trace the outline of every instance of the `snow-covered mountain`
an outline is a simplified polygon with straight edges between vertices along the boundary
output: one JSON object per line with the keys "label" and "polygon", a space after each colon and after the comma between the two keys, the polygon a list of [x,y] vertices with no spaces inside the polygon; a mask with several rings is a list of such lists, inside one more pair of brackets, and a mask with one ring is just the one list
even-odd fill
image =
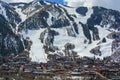
{"label": "snow-covered mountain", "polygon": [[15,10],[15,8],[4,2],[0,1],[0,57],[2,56],[6,56],[16,54],[18,54],[24,50],[25,50],[25,49],[28,45],[29,41],[23,38],[21,34],[19,33],[17,33],[17,27],[18,25],[21,21],[21,19],[19,15]]}
{"label": "snow-covered mountain", "polygon": [[[41,1],[32,1],[34,2],[26,3],[14,3],[8,4],[4,2],[0,2],[1,6],[0,7],[0,14],[6,21],[3,22],[8,22],[9,27],[13,33],[13,34],[21,36],[17,42],[20,40],[22,45],[25,47],[20,51],[27,50],[28,50],[33,61],[44,62],[49,58],[50,60],[50,56],[56,56],[53,58],[60,58],[58,57],[68,56],[70,57],[74,55],[85,56],[93,57],[95,53],[96,57],[98,57],[102,58],[108,56],[113,56],[111,57],[113,60],[120,56],[119,52],[118,54],[117,52],[119,47],[119,43],[116,41],[119,41],[118,35],[120,22],[120,12],[113,10],[95,6],[95,7],[90,8],[84,7],[76,7],[78,8],[66,6],[54,3],[47,2]],[[9,42],[15,42],[14,38],[11,39],[14,39]],[[11,46],[15,48],[17,47],[11,45],[13,44],[7,46]],[[5,39],[2,41],[5,42]],[[3,23],[2,21],[1,24]],[[8,43],[4,44],[5,45]]]}

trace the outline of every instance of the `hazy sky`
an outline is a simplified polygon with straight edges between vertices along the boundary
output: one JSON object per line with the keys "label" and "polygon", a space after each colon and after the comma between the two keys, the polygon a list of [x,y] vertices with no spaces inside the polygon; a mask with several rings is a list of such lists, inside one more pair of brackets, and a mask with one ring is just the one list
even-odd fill
{"label": "hazy sky", "polygon": [[[119,10],[120,12],[120,6],[119,8],[120,4],[120,0],[47,0],[50,1],[59,3],[64,4],[64,2],[67,2],[67,5],[75,7],[80,6],[90,6],[88,7],[95,6],[101,6],[112,9]],[[11,2],[29,2],[33,0],[4,0],[2,1]]]}

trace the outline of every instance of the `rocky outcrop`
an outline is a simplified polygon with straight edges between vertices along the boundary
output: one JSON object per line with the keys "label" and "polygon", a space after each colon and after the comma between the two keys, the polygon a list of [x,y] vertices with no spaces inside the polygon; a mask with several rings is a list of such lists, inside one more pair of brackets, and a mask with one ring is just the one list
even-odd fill
{"label": "rocky outcrop", "polygon": [[100,46],[93,48],[90,52],[95,55],[97,55],[101,56],[102,55],[100,50]]}
{"label": "rocky outcrop", "polygon": [[107,42],[106,38],[103,38],[102,41],[102,43],[106,43]]}
{"label": "rocky outcrop", "polygon": [[53,45],[54,40],[54,36],[59,35],[59,33],[55,31],[50,29],[51,28],[48,28],[42,32],[40,36],[40,39],[43,44],[44,44],[43,48],[44,48],[46,53],[49,53],[50,50],[50,52],[54,52],[59,49],[57,47]]}

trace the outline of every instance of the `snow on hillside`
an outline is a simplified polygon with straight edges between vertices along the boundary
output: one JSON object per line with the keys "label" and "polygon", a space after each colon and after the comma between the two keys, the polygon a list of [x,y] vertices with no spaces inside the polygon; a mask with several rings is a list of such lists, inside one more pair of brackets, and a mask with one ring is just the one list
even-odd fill
{"label": "snow on hillside", "polygon": [[49,18],[47,20],[48,25],[52,25],[52,20],[51,22],[52,15],[49,11],[48,14],[49,12]]}
{"label": "snow on hillside", "polygon": [[83,56],[94,56],[88,51],[91,49],[95,47],[97,45],[93,44],[89,45],[88,44],[84,44],[84,41],[86,38],[83,33],[82,27],[79,27],[79,32],[82,32],[76,37],[72,37],[67,35],[66,28],[57,29],[53,29],[56,31],[60,33],[60,35],[56,36],[55,35],[54,44],[56,47],[57,45],[59,49],[63,50],[64,49],[64,45],[67,43],[71,43],[75,45],[75,49],[74,50],[78,52],[78,55]]}
{"label": "snow on hillside", "polygon": [[30,56],[32,59],[32,61],[39,62],[46,62],[47,56],[44,51],[43,46],[39,38],[40,38],[40,36],[41,32],[45,30],[46,29],[40,29],[38,30],[28,30],[28,33],[23,32],[23,34],[24,38],[29,37],[30,39],[31,41],[32,39],[32,44],[33,42],[30,52]]}
{"label": "snow on hillside", "polygon": [[87,22],[88,18],[90,18],[92,13],[93,13],[93,9],[92,8],[88,8],[88,13],[87,11],[86,16],[83,16],[79,14],[77,14],[77,16],[79,20],[80,21],[84,24],[88,23]]}
{"label": "snow on hillside", "polygon": [[17,12],[20,16],[20,17],[22,20],[23,23],[26,19],[28,17],[23,13],[21,8],[18,8],[18,6],[15,6],[16,13]]}
{"label": "snow on hillside", "polygon": [[111,46],[113,45],[111,45],[113,40],[112,39],[108,39],[106,36],[112,32],[110,32],[106,29],[108,28],[103,28],[99,26],[95,26],[98,28],[99,32],[99,33],[101,40],[104,38],[106,38],[107,42],[102,44],[100,44],[101,48],[102,49],[100,49],[102,53],[105,53],[101,56],[100,57],[102,58],[106,56],[110,56],[112,53],[111,48],[112,50]]}
{"label": "snow on hillside", "polygon": [[74,7],[65,7],[67,6],[59,5],[66,9],[68,13],[72,15],[76,15],[77,19],[74,19],[78,21],[77,22],[79,21],[83,23],[84,25],[86,23],[88,18],[90,18],[91,14],[93,13],[93,9],[88,7],[88,13],[87,11],[86,16],[83,16],[77,13],[76,10],[78,8]]}
{"label": "snow on hillside", "polygon": [[[59,4],[44,2],[46,4],[43,4],[38,1],[33,1],[32,3],[26,4],[16,3],[9,6],[9,4],[5,4],[2,2],[0,2],[0,14],[4,16],[9,23],[11,23],[10,27],[16,34],[20,33],[21,35],[21,40],[23,44],[24,44],[24,39],[22,39],[22,34],[24,38],[29,37],[30,39],[33,43],[31,47],[30,54],[31,59],[32,57],[32,61],[39,62],[46,62],[47,60],[47,54],[57,54],[58,52],[63,53],[64,53],[64,46],[68,43],[75,45],[75,47],[74,51],[76,51],[81,57],[83,56],[87,56],[92,57],[94,56],[90,51],[99,47],[100,51],[102,55],[96,56],[97,57],[101,58],[112,55],[113,52],[111,51],[112,47],[113,38],[109,39],[107,38],[108,34],[112,33],[113,32],[117,32],[118,29],[119,31],[119,24],[120,18],[118,17],[120,13],[116,11],[97,7],[93,8],[87,7],[72,7],[66,6]],[[48,50],[49,51],[46,55],[45,51],[45,48],[43,48],[43,45],[48,46],[46,39],[50,44],[50,39],[53,46],[53,52]],[[40,35],[44,30],[44,35],[41,35],[44,37],[43,42],[42,44],[40,39]],[[29,25],[30,26],[26,26],[26,25],[26,18],[28,22],[27,25]],[[100,52],[94,51],[93,50],[93,54],[95,52],[96,54]],[[43,16],[39,16],[41,15],[45,13],[43,12],[47,13]],[[102,43],[103,39],[106,39],[106,41]],[[14,39],[10,40],[14,42]],[[48,29],[47,31],[48,27],[49,25],[49,31]],[[24,45],[24,50],[26,46]],[[86,9],[85,13],[84,9]],[[8,46],[12,46],[14,45],[10,45]],[[22,29],[22,32],[18,32],[21,31]],[[95,39],[98,38],[99,36],[99,39]],[[42,27],[42,28],[39,27],[43,26]],[[112,37],[112,35],[109,36]],[[48,13],[49,15],[46,14]],[[20,29],[19,31],[17,30]]]}
{"label": "snow on hillside", "polygon": [[[108,27],[104,28],[106,27],[97,26],[99,25],[93,26],[96,27],[98,29],[98,33],[99,33],[100,40],[93,41],[93,31],[89,29],[92,40],[91,39],[92,43],[90,45],[89,43],[89,39],[86,38],[84,33],[83,26],[79,23],[87,24],[87,20],[90,18],[93,13],[93,8],[86,8],[89,10],[86,13],[86,15],[83,15],[76,12],[77,11],[75,10],[79,8],[63,6],[63,5],[52,4],[53,6],[48,10],[46,9],[49,15],[49,18],[47,19],[47,23],[49,26],[53,24],[54,22],[51,20],[53,16],[54,17],[57,19],[62,19],[66,18],[70,23],[70,26],[62,26],[59,28],[49,28],[52,30],[59,33],[59,35],[55,35],[54,38],[53,45],[59,48],[59,51],[63,52],[65,44],[70,43],[71,43],[75,45],[75,49],[73,50],[75,51],[81,56],[86,56],[93,57],[94,55],[90,53],[91,49],[95,48],[99,46],[100,46],[100,51],[102,52],[102,56],[98,56],[96,57],[102,58],[108,56],[110,56],[112,54],[111,49],[111,45],[113,40],[107,38],[106,36],[112,32],[107,31]],[[29,37],[30,37],[30,41],[31,39],[33,43],[30,52],[30,56],[32,59],[32,61],[42,62],[46,62],[47,56],[45,52],[44,51],[43,45],[45,45],[45,43],[41,43],[40,39],[40,35],[45,29],[46,28],[42,29],[44,28],[40,29],[42,28],[35,30],[28,30],[26,34],[24,30],[23,34],[24,38]],[[37,13],[41,11],[44,7],[43,5],[42,5],[38,2],[32,2],[32,3],[28,5],[25,9],[22,10],[20,7],[16,6],[15,7],[16,12],[19,14],[23,22],[28,18],[33,16]],[[70,32],[76,35],[74,36],[70,36],[68,33],[68,28],[72,29],[74,30]],[[73,25],[73,23],[76,23],[78,26],[78,32],[77,34]],[[47,31],[44,36],[44,42],[48,36],[48,35]],[[102,38],[106,38],[107,42],[104,43],[100,42],[104,39]],[[67,14],[73,18],[75,20],[73,21],[69,18]],[[112,17],[112,20],[115,21],[114,17]],[[59,10],[57,12],[57,8],[61,9]],[[23,6],[22,4],[21,6]],[[61,11],[61,13],[59,12]],[[36,7],[37,6],[39,7]],[[39,22],[39,19],[38,20]]]}
{"label": "snow on hillside", "polygon": [[[94,55],[90,53],[90,50],[98,46],[101,46],[101,49],[100,49],[102,53],[102,56],[98,56],[96,57],[102,58],[108,56],[110,56],[112,54],[111,49],[111,45],[113,40],[109,39],[108,38],[106,43],[102,43],[98,45],[98,43],[102,41],[103,38],[106,38],[107,35],[111,33],[106,29],[108,28],[103,28],[100,26],[94,26],[98,28],[99,32],[100,40],[96,41],[93,41],[93,39],[91,44],[86,43],[85,45],[84,40],[87,40],[84,34],[83,35],[83,30],[81,24],[80,26],[79,21],[85,24],[86,24],[87,20],[91,15],[93,13],[93,9],[92,8],[88,8],[88,13],[87,11],[86,16],[83,16],[77,13],[76,12],[76,8],[73,8],[62,6],[63,7],[69,12],[67,13],[74,14],[78,17],[73,19],[76,20],[74,21],[78,24],[79,32],[80,32],[76,37],[72,37],[67,35],[67,31],[66,28],[62,28],[58,29],[54,28],[56,29],[53,29],[61,34],[57,36],[55,36],[54,43],[55,46],[59,46],[57,47],[62,50],[64,49],[64,45],[67,43],[71,43],[75,45],[75,49],[74,49],[77,53],[78,51],[78,55],[83,56],[87,56],[91,57],[94,56]],[[92,33],[90,30],[91,34],[92,36]]]}
{"label": "snow on hillside", "polygon": [[[98,46],[101,46],[101,49],[100,49],[102,53],[102,56],[96,56],[101,58],[111,55],[112,51],[111,53],[111,49],[112,40],[109,39],[108,38],[106,43],[102,43],[98,45],[99,42],[110,33],[107,29],[108,28],[103,28],[99,26],[94,26],[98,28],[99,32],[100,40],[96,41],[93,41],[93,39],[91,44],[88,44],[88,41],[83,32],[83,28],[82,27],[79,23],[79,21],[85,24],[86,24],[87,20],[91,15],[93,13],[93,9],[91,8],[89,8],[87,14],[86,12],[86,16],[83,16],[77,13],[76,12],[76,8],[69,8],[64,6],[64,8],[69,12],[67,13],[74,14],[78,17],[73,19],[76,20],[74,21],[78,24],[78,28],[79,34],[76,35],[76,37],[68,36],[67,29],[68,27],[72,27],[72,23],[70,26],[59,28],[52,28],[50,29],[54,30],[60,34],[54,37],[54,41],[53,45],[58,47],[60,50],[60,51],[64,50],[64,45],[67,43],[71,43],[75,45],[75,47],[74,51],[78,52],[78,55],[82,56],[86,56],[93,57],[94,55],[90,53],[90,50]],[[43,46],[42,48],[43,44],[39,41],[40,33],[44,30],[46,29],[41,29],[37,30],[29,30],[27,35],[25,32],[24,35],[25,33],[24,38],[25,36],[25,35],[29,37],[30,37],[31,41],[32,39],[33,44],[31,48],[31,49],[30,53],[31,52],[30,56],[32,59],[32,61],[45,62],[46,62],[47,56],[44,51]],[[49,11],[49,17],[47,21],[47,22],[50,26],[52,24],[51,19],[52,15],[53,16]],[[87,40],[87,43],[84,43],[85,40]],[[92,36],[92,33],[90,30],[91,34]],[[66,16],[65,14],[62,15]],[[108,53],[109,51],[110,53]]]}
{"label": "snow on hillside", "polygon": [[[27,15],[26,15],[23,13],[21,8],[19,7],[17,6],[19,5],[15,6],[14,5],[15,10],[19,15],[22,21],[18,24],[17,23],[16,30],[16,35],[18,32],[18,28],[19,24],[23,22],[27,19]],[[24,4],[20,4],[19,6],[24,6]]]}

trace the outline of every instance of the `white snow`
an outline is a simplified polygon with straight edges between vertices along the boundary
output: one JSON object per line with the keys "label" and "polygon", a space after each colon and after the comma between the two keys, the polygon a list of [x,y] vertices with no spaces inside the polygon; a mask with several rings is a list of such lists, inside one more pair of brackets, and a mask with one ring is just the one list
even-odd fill
{"label": "white snow", "polygon": [[[18,24],[17,24],[15,32],[16,32],[17,35],[18,32],[18,28],[19,24],[20,24],[25,21],[27,17],[22,11],[22,9],[17,6],[13,7],[15,8],[15,10],[19,15],[22,21]],[[23,6],[23,4],[22,4],[18,6]]]}
{"label": "white snow", "polygon": [[76,10],[78,8],[74,7],[67,7],[60,5],[63,7],[66,9],[67,9],[67,10],[69,14],[73,14],[76,15],[78,20],[84,24],[86,23],[88,18],[90,18],[91,14],[92,16],[93,10],[93,9],[89,7],[88,8],[88,13],[87,11],[86,16],[83,16],[77,13]]}
{"label": "white snow", "polygon": [[101,49],[99,50],[103,53],[101,57],[100,55],[100,58],[107,57],[107,56],[111,56],[112,54],[111,48],[112,50],[111,46],[112,48],[112,41],[114,40],[108,39],[107,38],[107,42],[103,44],[101,44]]}
{"label": "white snow", "polygon": [[[74,42],[77,42],[73,44],[75,44],[75,47],[76,45],[75,51],[77,51],[80,56],[89,56],[90,57],[94,55],[89,52],[92,48],[96,47],[96,43],[97,45],[98,41],[96,41],[91,44],[87,44],[89,43],[85,44],[84,43],[85,38],[87,40],[84,34],[83,35],[83,30],[81,26],[82,25],[78,25],[79,29],[79,33],[80,32],[78,36],[76,36],[78,37],[74,39]],[[88,12],[85,14],[88,16],[83,16],[77,13],[76,12],[76,8],[67,8],[67,11],[72,14],[75,14],[77,17],[78,18],[74,18],[75,22],[78,24],[79,24],[79,20],[80,21],[85,24],[86,23],[88,18],[90,17],[93,12],[94,11],[90,8],[88,8]],[[65,6],[65,8],[66,8],[66,7]]]}
{"label": "white snow", "polygon": [[[79,34],[76,34],[76,37],[74,37],[68,36],[66,28],[67,29],[69,27],[73,27],[71,26],[69,26],[61,28],[50,28],[52,29],[60,33],[58,34],[60,35],[58,35],[54,37],[54,41],[53,45],[58,47],[62,53],[63,49],[64,51],[64,45],[67,43],[71,43],[75,45],[75,47],[74,51],[78,52],[78,55],[82,56],[86,56],[93,57],[94,55],[90,53],[90,50],[98,46],[102,47],[101,48],[100,51],[102,52],[102,56],[98,56],[96,57],[102,58],[108,56],[112,54],[111,49],[112,40],[111,39],[107,39],[106,35],[107,36],[110,32],[107,29],[109,28],[105,27],[107,28],[103,28],[100,26],[94,26],[98,28],[99,32],[100,40],[96,41],[93,41],[93,39],[91,44],[88,44],[89,41],[88,40],[85,36],[83,32],[82,26],[79,23],[79,21],[83,23],[84,24],[86,23],[88,18],[90,17],[93,12],[93,9],[92,8],[88,8],[88,13],[87,11],[86,16],[83,16],[77,13],[76,12],[76,8],[72,8],[66,7],[64,6],[65,9],[67,9],[68,13],[72,14],[70,15],[74,14],[78,17],[73,19],[75,20],[75,21],[78,25]],[[30,56],[32,59],[32,61],[42,62],[46,62],[47,56],[44,51],[43,46],[44,43],[42,44],[39,39],[40,35],[41,32],[45,30],[46,29],[40,29],[38,30],[29,30],[27,35],[25,32],[24,35],[25,33],[24,37],[28,36],[33,41],[33,45],[32,45],[31,49],[30,53],[31,52]],[[52,16],[57,17],[58,15],[58,13],[49,12],[49,17],[47,21],[47,22],[50,26],[52,22],[51,23],[51,18]],[[102,43],[98,44],[103,38],[106,38],[107,42],[106,43]],[[46,38],[44,38],[45,40],[48,35],[47,32],[44,37]],[[64,13],[61,17],[61,18],[65,16],[66,16]],[[87,43],[84,43],[84,40],[87,40]],[[92,32],[90,30],[90,32],[92,36]],[[70,24],[72,25],[72,23]]]}
{"label": "white snow", "polygon": [[31,39],[33,43],[31,49],[30,54],[31,59],[32,57],[32,61],[39,62],[46,62],[47,58],[47,56],[44,51],[43,46],[39,38],[40,38],[40,36],[41,32],[45,30],[46,29],[41,29],[37,30],[29,30],[27,34],[24,32],[23,31],[24,37],[29,37],[30,39],[30,41]]}
{"label": "white snow", "polygon": [[56,36],[55,36],[54,40],[54,44],[56,47],[57,45],[59,49],[64,50],[64,45],[67,43],[71,43],[75,45],[75,49],[74,50],[78,52],[78,55],[83,56],[92,56],[94,55],[90,53],[89,50],[95,47],[97,42],[92,43],[94,44],[87,45],[89,44],[84,44],[84,41],[86,38],[83,33],[82,27],[80,26],[79,25],[79,30],[80,34],[78,35],[76,36],[78,37],[72,37],[67,35],[66,28],[57,29],[53,29],[56,31],[60,33],[60,35]]}
{"label": "white snow", "polygon": [[[68,13],[73,14],[74,14],[78,17],[73,19],[75,20],[75,21],[78,25],[79,30],[79,34],[75,37],[68,36],[66,28],[67,27],[63,28],[52,28],[56,31],[59,32],[60,35],[56,36],[55,35],[54,42],[54,46],[59,46],[57,47],[61,50],[60,51],[64,50],[64,45],[67,43],[71,43],[75,45],[75,49],[74,50],[79,53],[77,54],[81,56],[86,56],[93,57],[94,55],[90,53],[90,50],[98,46],[99,46],[103,47],[100,49],[103,55],[101,56],[96,56],[101,58],[111,55],[111,48],[112,40],[108,39],[107,38],[107,43],[101,44],[98,45],[98,43],[105,37],[106,39],[106,37],[110,32],[106,29],[108,28],[103,28],[99,26],[94,26],[97,27],[99,31],[99,35],[101,40],[95,41],[93,41],[93,39],[91,44],[88,44],[88,40],[87,39],[83,33],[83,30],[80,24],[79,23],[80,20],[84,25],[86,23],[88,18],[90,17],[93,12],[93,9],[92,8],[88,8],[88,12],[85,14],[88,16],[83,16],[77,13],[76,12],[76,8],[71,8],[60,5],[63,7],[66,9],[67,9]],[[87,40],[87,42],[85,45],[84,40]],[[90,30],[90,32],[92,36],[92,32]],[[65,13],[64,16],[66,16]],[[72,26],[67,26],[70,27]],[[108,54],[110,55],[107,55]]]}
{"label": "white snow", "polygon": [[103,27],[103,28],[99,26],[95,26],[97,27],[99,31],[99,35],[102,41],[103,38],[106,38],[107,42],[102,44],[100,44],[101,48],[100,51],[103,53],[101,57],[100,55],[101,58],[108,56],[110,56],[112,53],[111,48],[113,39],[112,41],[112,39],[108,39],[107,36],[107,35],[111,33],[112,32],[108,31],[106,27]]}
{"label": "white snow", "polygon": [[16,11],[20,16],[20,17],[22,20],[22,22],[26,20],[26,15],[23,13],[21,8],[18,8],[18,6],[15,6]]}
{"label": "white snow", "polygon": [[52,25],[52,20],[51,22],[52,15],[49,11],[48,14],[49,12],[49,18],[47,20],[48,25]]}
{"label": "white snow", "polygon": [[[55,35],[54,44],[55,46],[59,46],[58,47],[61,51],[64,50],[64,45],[67,43],[71,43],[75,45],[75,49],[74,50],[78,52],[78,55],[82,56],[86,56],[93,57],[94,55],[90,53],[90,50],[98,46],[101,46],[101,49],[100,49],[102,53],[102,56],[98,56],[96,57],[102,58],[108,56],[110,56],[112,54],[111,49],[111,45],[113,40],[109,39],[107,39],[106,35],[107,36],[110,32],[106,29],[108,28],[103,28],[99,26],[94,26],[97,27],[99,31],[99,35],[101,40],[95,41],[93,41],[93,39],[91,44],[88,44],[88,41],[85,45],[84,41],[85,39],[87,40],[83,33],[83,29],[82,29],[81,25],[78,25],[79,29],[79,33],[80,31],[79,35],[78,35],[75,37],[68,36],[67,33],[66,28],[62,28],[56,29],[58,28],[52,28],[56,31],[59,32],[60,35],[56,36]],[[107,41],[106,43],[102,43],[98,45],[98,44],[104,37],[105,39],[106,37]],[[76,21],[77,23],[77,20]]]}
{"label": "white snow", "polygon": [[19,4],[20,7],[24,7],[26,5],[24,4]]}

